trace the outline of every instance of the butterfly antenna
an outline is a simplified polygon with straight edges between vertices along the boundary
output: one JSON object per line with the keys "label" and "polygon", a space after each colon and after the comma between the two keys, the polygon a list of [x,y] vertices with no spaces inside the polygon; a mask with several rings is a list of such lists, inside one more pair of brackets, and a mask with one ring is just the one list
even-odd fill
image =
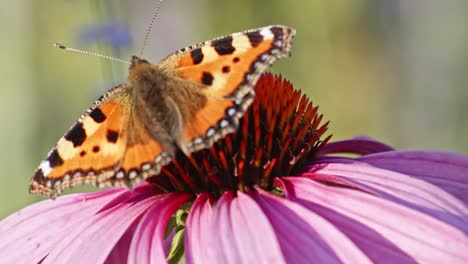
{"label": "butterfly antenna", "polygon": [[151,20],[147,31],[146,34],[143,45],[140,52],[139,57],[141,57],[143,51],[147,45],[148,40],[149,36],[150,33],[153,25],[156,19],[158,13],[160,9],[161,5],[163,1],[164,0],[159,0],[159,1],[157,5],[154,13]]}
{"label": "butterfly antenna", "polygon": [[122,60],[112,57],[104,55],[94,52],[90,52],[76,49],[68,47],[64,45],[57,43],[56,44],[55,42],[54,47],[68,51],[79,53],[92,56],[95,56],[107,59],[124,63],[129,64],[131,64],[132,63]]}

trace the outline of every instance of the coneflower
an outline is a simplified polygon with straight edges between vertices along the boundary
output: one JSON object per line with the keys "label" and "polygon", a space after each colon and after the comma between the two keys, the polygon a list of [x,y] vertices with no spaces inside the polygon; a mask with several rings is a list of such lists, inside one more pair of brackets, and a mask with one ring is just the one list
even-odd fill
{"label": "coneflower", "polygon": [[[238,131],[220,140],[211,148],[194,153],[189,157],[179,154],[175,161],[163,168],[160,175],[154,176],[134,189],[112,188],[98,192],[68,195],[35,204],[19,211],[0,222],[0,254],[3,263],[155,263],[174,262],[184,259],[188,263],[373,263],[404,263],[427,262],[460,263],[468,261],[468,157],[448,152],[408,151],[397,151],[382,143],[363,137],[328,144],[330,137],[326,135],[327,125],[314,105],[288,82],[277,76],[266,74],[256,84],[256,100],[241,120]],[[339,156],[338,153],[352,153],[359,157]]]}

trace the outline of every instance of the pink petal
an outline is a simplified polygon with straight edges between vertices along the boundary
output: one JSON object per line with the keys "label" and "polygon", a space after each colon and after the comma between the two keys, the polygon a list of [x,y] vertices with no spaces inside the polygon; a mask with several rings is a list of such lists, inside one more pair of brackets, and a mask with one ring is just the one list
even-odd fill
{"label": "pink petal", "polygon": [[447,224],[420,212],[399,204],[379,197],[354,190],[327,186],[317,183],[309,179],[296,177],[294,178],[283,178],[282,182],[288,198],[321,215],[342,231],[374,261],[380,263],[399,263],[414,262],[437,263],[462,263],[468,259],[468,238],[459,230]]}
{"label": "pink petal", "polygon": [[395,172],[374,167],[365,163],[357,161],[348,160],[348,163],[343,163],[317,164],[309,168],[309,172],[303,174],[303,176],[313,179],[316,174],[321,175],[330,175],[330,177],[336,177],[357,186],[361,189],[369,190],[369,192],[380,196],[386,199],[406,206],[434,217],[456,227],[468,233],[468,208],[460,201],[448,193],[438,187],[419,179]]}
{"label": "pink petal", "polygon": [[132,226],[133,222],[140,218],[143,213],[161,198],[150,185],[146,185],[124,193],[107,204],[99,212],[84,219],[82,218],[80,223],[65,230],[65,237],[47,257],[43,263],[100,263],[104,262],[112,250],[126,231]]}
{"label": "pink petal", "polygon": [[164,249],[164,237],[167,225],[175,211],[184,203],[188,201],[190,197],[190,194],[176,193],[159,195],[159,199],[145,212],[142,218],[139,222],[132,241],[130,245],[128,263],[166,263],[166,253]]}
{"label": "pink petal", "polygon": [[258,192],[251,192],[250,195],[261,207],[270,221],[274,228],[283,253],[289,263],[307,263],[313,260],[317,263],[372,263],[362,251],[346,236],[329,222],[319,215],[300,205],[279,197],[271,195],[261,189],[257,189]]}
{"label": "pink petal", "polygon": [[360,160],[378,167],[394,171],[413,176],[431,183],[441,188],[455,196],[466,204],[468,204],[468,157],[458,154],[446,152],[414,151],[391,151],[393,152],[382,153],[365,156],[358,158]]}
{"label": "pink petal", "polygon": [[[221,229],[219,233],[213,234],[219,242],[225,245],[222,249],[228,260],[238,259],[243,263],[261,262],[269,263],[274,262],[278,263],[285,262],[274,231],[270,223],[264,213],[254,200],[242,192],[238,192],[236,197],[230,192],[223,195],[218,202],[215,208],[213,224],[215,226],[219,225]],[[232,236],[232,239],[225,239]],[[235,255],[233,258],[227,257]]]}
{"label": "pink petal", "polygon": [[321,148],[318,155],[324,155],[334,153],[350,153],[363,155],[394,150],[393,148],[385,144],[372,139],[368,137],[355,137],[355,138],[348,140],[339,141],[328,143]]}
{"label": "pink petal", "polygon": [[176,234],[176,230],[174,228],[168,235],[166,238],[164,238],[162,246],[163,247],[164,255],[167,256],[168,256],[172,247],[173,240]]}
{"label": "pink petal", "polygon": [[[255,202],[255,201],[245,194],[238,192],[236,197],[230,192],[226,192],[221,196],[216,205],[213,212],[205,210],[206,206],[202,206],[202,201],[197,207],[197,212],[190,213],[189,218],[191,218],[190,225],[187,225],[187,236],[191,242],[186,246],[187,263],[285,263],[283,256],[276,237],[271,225],[265,215]],[[207,247],[204,256],[200,256],[199,253],[195,252],[194,241],[197,236],[210,237],[206,240],[199,240],[199,247]],[[204,218],[205,211],[207,211],[211,219],[205,223],[198,222]]]}
{"label": "pink petal", "polygon": [[129,245],[130,245],[134,235],[134,233],[136,229],[137,223],[133,223],[133,225],[129,228],[127,230],[114,247],[111,252],[107,257],[106,261],[105,262],[106,264],[121,263],[123,259],[124,260],[128,259],[129,249]]}
{"label": "pink petal", "polygon": [[27,207],[17,212],[0,222],[0,254],[2,257],[2,262],[9,263],[21,262],[22,263],[37,263],[53,250],[68,234],[65,230],[78,225],[87,217],[93,215],[101,209],[106,203],[125,192],[127,188],[113,188],[103,191],[92,193],[68,195],[59,197],[55,200],[47,200]]}
{"label": "pink petal", "polygon": [[213,218],[213,212],[207,193],[201,193],[192,206],[186,222],[186,228],[184,241],[185,245],[185,257],[187,263],[202,263],[214,258],[214,253],[212,251],[214,245],[209,234],[207,227],[211,227],[211,222]]}

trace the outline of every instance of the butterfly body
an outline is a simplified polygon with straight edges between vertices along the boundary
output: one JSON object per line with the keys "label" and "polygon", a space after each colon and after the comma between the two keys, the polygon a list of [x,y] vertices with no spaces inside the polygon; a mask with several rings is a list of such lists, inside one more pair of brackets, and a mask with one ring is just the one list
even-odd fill
{"label": "butterfly body", "polygon": [[215,141],[236,130],[240,119],[254,99],[254,87],[259,77],[275,60],[289,55],[292,39],[295,33],[294,29],[284,26],[270,26],[233,34],[185,48],[173,53],[156,65],[151,64],[146,60],[133,56],[131,62],[127,83],[118,86],[105,93],[75,124],[59,141],[40,165],[31,181],[30,192],[55,197],[64,189],[78,184],[91,183],[101,187],[105,186],[126,185],[130,187],[152,175],[157,175],[162,167],[171,161],[179,149],[186,155],[201,149],[210,147]]}
{"label": "butterfly body", "polygon": [[129,72],[128,88],[134,108],[132,112],[137,114],[133,118],[137,120],[150,132],[151,136],[161,143],[166,153],[173,158],[177,147],[188,154],[187,143],[183,137],[184,124],[200,109],[204,106],[206,99],[200,91],[203,87],[203,85],[172,76],[170,72],[150,64],[145,60],[133,57]]}

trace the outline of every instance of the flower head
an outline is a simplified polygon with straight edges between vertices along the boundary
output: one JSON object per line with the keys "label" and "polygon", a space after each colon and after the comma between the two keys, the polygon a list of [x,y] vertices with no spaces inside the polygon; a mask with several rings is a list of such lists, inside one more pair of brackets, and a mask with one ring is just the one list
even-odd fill
{"label": "flower head", "polygon": [[[0,223],[0,251],[5,261],[40,262],[44,263],[63,262],[97,263],[110,262],[162,263],[184,257],[187,263],[238,263],[267,262],[271,263],[336,262],[368,263],[435,262],[459,263],[468,260],[468,157],[447,152],[397,151],[382,143],[363,137],[331,143],[326,135],[327,123],[322,124],[322,116],[317,114],[318,109],[282,78],[267,74],[262,77],[256,87],[256,101],[242,119],[238,131],[217,142],[212,148],[195,153],[189,157],[180,155],[159,174],[131,191],[124,188],[113,188],[93,193],[70,195],[32,205],[10,216]],[[358,157],[339,156],[340,153],[352,153]]]}
{"label": "flower head", "polygon": [[327,129],[328,122],[321,125],[322,115],[318,115],[318,106],[314,106],[306,97],[301,95],[299,91],[293,89],[292,84],[279,77],[266,73],[256,86],[256,100],[251,107],[240,121],[238,132],[231,134],[220,140],[211,148],[199,151],[188,157],[182,154],[177,157],[174,162],[165,167],[160,175],[150,178],[149,181],[167,191],[191,192],[197,194],[205,192],[218,197],[226,191],[246,191],[247,188],[255,186],[271,191],[274,187],[274,178],[292,174],[291,173],[300,169],[306,161],[311,159],[319,149],[331,136],[323,140],[322,135]]}

